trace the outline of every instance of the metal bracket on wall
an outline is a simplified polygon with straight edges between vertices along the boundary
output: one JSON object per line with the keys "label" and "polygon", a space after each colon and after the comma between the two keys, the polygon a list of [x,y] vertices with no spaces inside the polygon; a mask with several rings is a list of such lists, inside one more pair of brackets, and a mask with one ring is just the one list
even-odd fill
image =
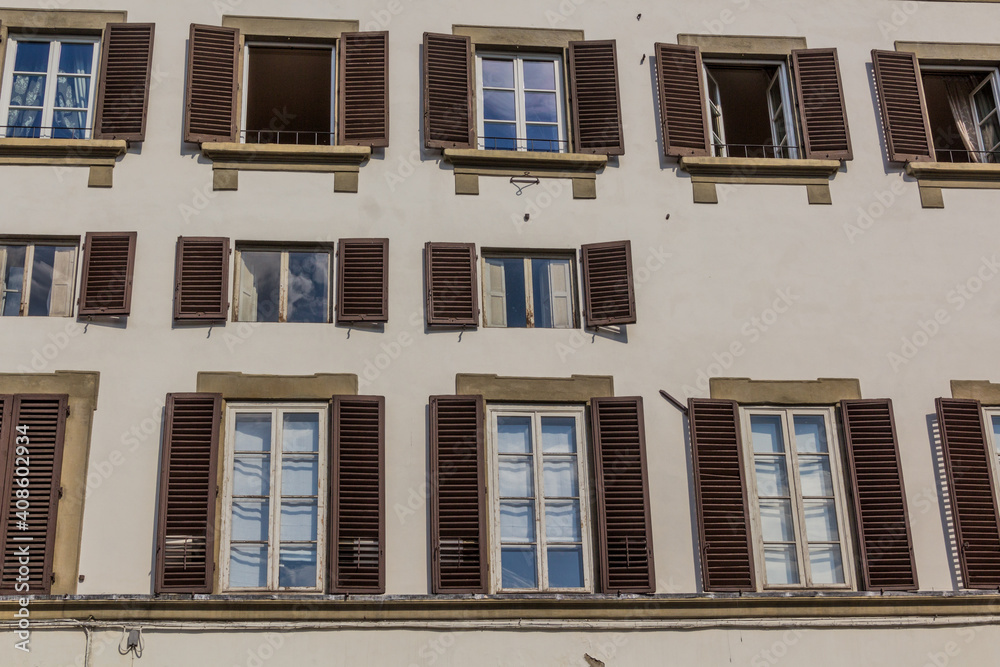
{"label": "metal bracket on wall", "polygon": [[529,172],[525,172],[523,177],[512,176],[509,182],[519,189],[515,195],[521,196],[524,189],[533,185],[538,185],[540,182],[538,178],[529,176]]}

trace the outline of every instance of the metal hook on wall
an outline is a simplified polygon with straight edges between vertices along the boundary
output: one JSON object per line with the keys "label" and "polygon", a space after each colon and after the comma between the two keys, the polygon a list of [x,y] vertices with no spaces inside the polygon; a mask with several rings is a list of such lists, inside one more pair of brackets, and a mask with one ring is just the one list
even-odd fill
{"label": "metal hook on wall", "polygon": [[525,172],[523,177],[511,177],[509,182],[519,189],[515,195],[521,196],[524,189],[533,185],[538,185],[540,182],[538,178],[529,176],[529,172]]}

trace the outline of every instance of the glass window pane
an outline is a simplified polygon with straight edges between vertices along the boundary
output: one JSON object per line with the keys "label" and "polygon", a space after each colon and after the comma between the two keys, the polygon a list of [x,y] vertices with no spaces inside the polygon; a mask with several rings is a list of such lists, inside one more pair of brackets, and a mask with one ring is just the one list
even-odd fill
{"label": "glass window pane", "polygon": [[996,415],[992,417],[992,422],[994,437],[993,443],[994,442],[995,451],[999,457],[1000,455],[1000,416]]}
{"label": "glass window pane", "polygon": [[[1000,121],[995,113],[987,121],[982,124],[980,129],[984,146],[984,150],[994,150],[1000,142]],[[997,158],[994,156],[993,162]]]}
{"label": "glass window pane", "polygon": [[318,496],[318,480],[319,466],[318,457],[313,455],[295,455],[287,454],[282,457],[281,488],[281,494],[287,496]]}
{"label": "glass window pane", "polygon": [[501,456],[499,464],[499,482],[500,496],[507,498],[534,498],[534,488],[532,458],[528,457],[521,457]]}
{"label": "glass window pane", "polygon": [[289,541],[313,541],[317,540],[318,512],[317,500],[293,500],[283,499],[281,503],[280,522],[280,538],[282,542]]}
{"label": "glass window pane", "polygon": [[517,547],[511,546],[503,546],[501,550],[502,587],[506,589],[523,588],[537,588],[536,557],[536,547],[532,546]]}
{"label": "glass window pane", "polygon": [[536,122],[553,123],[557,122],[557,99],[555,93],[541,93],[529,92],[525,94],[525,120],[528,122]]}
{"label": "glass window pane", "polygon": [[49,301],[52,288],[56,248],[51,246],[35,246],[31,275],[31,287],[29,293],[29,299],[28,316],[49,316]]}
{"label": "glass window pane", "polygon": [[241,456],[237,455],[234,460],[233,481],[233,488],[232,495],[237,496],[268,496],[270,492],[270,455],[258,456]]}
{"label": "glass window pane", "polygon": [[269,500],[258,500],[244,499],[233,501],[232,506],[232,517],[231,540],[236,541],[267,541],[269,533]]}
{"label": "glass window pane", "polygon": [[89,98],[89,94],[90,78],[81,76],[73,77],[59,76],[57,81],[55,106],[59,108],[81,109],[88,108]]}
{"label": "glass window pane", "polygon": [[548,585],[553,588],[582,588],[584,584],[583,561],[582,546],[559,546],[547,548]]}
{"label": "glass window pane", "polygon": [[46,77],[45,75],[31,75],[19,74],[14,76],[13,80],[10,105],[13,106],[20,106],[39,107],[43,105],[43,100]]}
{"label": "glass window pane", "polygon": [[519,454],[532,452],[531,418],[518,416],[499,416],[497,420],[498,424],[498,448],[500,453]]}
{"label": "glass window pane", "polygon": [[500,509],[501,535],[501,541],[505,543],[510,542],[522,543],[535,541],[535,528],[534,505],[532,501],[502,501]]}
{"label": "glass window pane", "polygon": [[791,500],[760,500],[760,510],[763,540],[767,542],[791,542],[795,541],[792,517]]}
{"label": "glass window pane", "polygon": [[845,583],[840,545],[809,545],[808,550],[812,580],[814,584],[840,584]]}
{"label": "glass window pane", "polygon": [[83,139],[88,138],[87,112],[65,111],[55,111],[53,117],[53,125],[52,138],[58,138]]}
{"label": "glass window pane", "polygon": [[779,415],[750,415],[753,446],[755,452],[766,453],[781,453],[785,451],[784,446],[781,419]]}
{"label": "glass window pane", "polygon": [[488,59],[484,58],[481,62],[484,87],[510,88],[514,88],[514,64],[512,60],[494,59]]}
{"label": "glass window pane", "polygon": [[284,413],[283,418],[282,447],[284,452],[319,452],[319,415],[315,413]]}
{"label": "glass window pane", "polygon": [[795,545],[772,545],[764,547],[764,554],[767,585],[783,585],[799,583],[799,577]]}
{"label": "glass window pane", "polygon": [[578,501],[550,501],[545,503],[545,527],[546,539],[553,542],[578,542],[582,541],[580,509]]}
{"label": "glass window pane", "polygon": [[544,454],[575,453],[577,449],[576,422],[575,417],[542,417],[541,421],[543,442],[542,446]]}
{"label": "glass window pane", "polygon": [[579,487],[577,461],[575,457],[554,459],[547,456],[543,462],[544,478],[544,493],[547,498],[574,498],[579,496]]}
{"label": "glass window pane", "polygon": [[484,125],[484,135],[482,139],[482,148],[486,150],[516,150],[516,126],[512,123],[485,122]]}
{"label": "glass window pane", "polygon": [[3,290],[0,299],[2,303],[2,316],[18,316],[20,312],[24,273],[24,266],[26,255],[26,246],[15,246],[0,246],[0,257],[6,256],[6,265],[0,286]]}
{"label": "glass window pane", "polygon": [[997,108],[994,94],[991,83],[987,83],[974,95],[974,99],[977,113],[977,119],[981,122],[993,111]]}
{"label": "glass window pane", "polygon": [[799,472],[802,495],[806,497],[832,497],[834,494],[830,460],[828,456],[799,456]]}
{"label": "glass window pane", "polygon": [[[256,315],[241,312],[238,318],[242,321],[275,322],[279,320],[280,281],[280,265],[281,259],[280,252],[252,251],[243,250],[241,254],[241,260],[247,271],[252,278],[252,285],[241,285],[241,291],[248,294],[252,293],[256,304]],[[250,305],[245,303],[246,299],[241,296],[240,308]]]}
{"label": "glass window pane", "polygon": [[507,328],[522,328],[527,326],[527,312],[524,262],[522,258],[503,258],[505,282]]}
{"label": "glass window pane", "polygon": [[829,452],[826,434],[825,420],[822,415],[795,415],[793,419],[797,451],[802,453]]}
{"label": "glass window pane", "polygon": [[530,124],[526,126],[527,140],[527,147],[529,151],[550,152],[560,152],[564,144],[559,139],[558,125],[534,125]]}
{"label": "glass window pane", "polygon": [[59,73],[74,74],[90,74],[92,69],[94,44],[84,44],[62,43],[60,52]]}
{"label": "glass window pane", "polygon": [[315,545],[281,547],[279,554],[279,587],[286,588],[314,588],[317,583],[317,551]]}
{"label": "glass window pane", "polygon": [[50,44],[49,42],[33,42],[17,41],[17,46],[14,70],[18,72],[46,72],[48,67]]}
{"label": "glass window pane", "polygon": [[6,136],[20,138],[37,138],[40,136],[41,118],[41,110],[21,110],[9,109]]}
{"label": "glass window pane", "polygon": [[233,588],[262,588],[267,586],[267,550],[265,545],[233,545],[230,551],[229,586]]}
{"label": "glass window pane", "polygon": [[288,311],[287,322],[327,322],[329,318],[328,298],[329,292],[329,253],[320,253],[289,252]]}
{"label": "glass window pane", "polygon": [[483,103],[483,119],[488,120],[514,121],[516,117],[515,93],[511,91],[507,91],[485,90],[483,94],[484,98]]}
{"label": "glass window pane", "polygon": [[771,457],[757,456],[755,462],[758,497],[789,497],[789,489],[785,457]]}
{"label": "glass window pane", "polygon": [[804,511],[807,540],[812,541],[839,541],[839,535],[835,505],[833,500],[823,501],[804,501]]}
{"label": "glass window pane", "polygon": [[555,75],[555,63],[552,61],[534,61],[526,60],[523,63],[524,79],[524,86],[527,89],[540,90],[556,90]]}
{"label": "glass window pane", "polygon": [[237,413],[235,420],[235,452],[262,452],[271,450],[271,415],[267,413]]}

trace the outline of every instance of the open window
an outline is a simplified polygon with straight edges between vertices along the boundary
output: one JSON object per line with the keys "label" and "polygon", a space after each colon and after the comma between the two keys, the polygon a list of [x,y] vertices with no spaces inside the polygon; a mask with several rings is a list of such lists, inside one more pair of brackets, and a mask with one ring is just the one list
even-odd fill
{"label": "open window", "polygon": [[933,140],[936,160],[940,162],[963,163],[1000,163],[1000,120],[998,116],[1000,81],[997,69],[959,68],[944,66],[922,66],[920,71],[927,107],[928,119]]}
{"label": "open window", "polygon": [[77,242],[29,241],[20,242],[0,242],[0,316],[40,316],[67,317],[73,314],[78,246]]}
{"label": "open window", "polygon": [[484,295],[486,326],[516,328],[573,328],[577,326],[577,314],[575,280],[575,256],[543,253],[527,255],[483,250]]}

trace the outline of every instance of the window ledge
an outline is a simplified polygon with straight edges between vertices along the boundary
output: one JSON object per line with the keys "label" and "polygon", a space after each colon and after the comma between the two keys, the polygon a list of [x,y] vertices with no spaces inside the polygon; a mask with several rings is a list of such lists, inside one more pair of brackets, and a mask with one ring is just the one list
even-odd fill
{"label": "window ledge", "polygon": [[127,142],[123,140],[49,139],[17,138],[0,138],[0,165],[39,165],[62,166],[83,166],[90,167],[89,186],[94,187],[112,187],[112,171],[118,158],[125,155],[127,151]]}
{"label": "window ledge", "polygon": [[840,160],[810,159],[751,158],[710,157],[681,157],[679,163],[681,169],[691,174],[694,188],[694,203],[718,203],[716,184],[752,184],[805,185],[807,190],[809,204],[832,204],[829,179],[839,171],[841,164]]}
{"label": "window ledge", "polygon": [[369,146],[315,146],[272,144],[248,144],[233,142],[206,142],[201,145],[202,154],[213,161],[214,190],[238,190],[238,171],[284,171],[307,172],[331,172],[335,173],[334,192],[357,192],[360,165],[370,158],[372,150]]}
{"label": "window ledge", "polygon": [[926,208],[944,208],[942,188],[967,189],[1000,189],[1000,164],[959,163],[920,161],[906,162],[906,173],[917,179],[919,188],[922,206]]}
{"label": "window ledge", "polygon": [[479,195],[478,176],[544,178],[572,178],[574,198],[596,199],[596,173],[606,166],[608,160],[606,155],[571,153],[552,153],[517,151],[446,148],[443,152],[444,160],[455,166],[456,194]]}

